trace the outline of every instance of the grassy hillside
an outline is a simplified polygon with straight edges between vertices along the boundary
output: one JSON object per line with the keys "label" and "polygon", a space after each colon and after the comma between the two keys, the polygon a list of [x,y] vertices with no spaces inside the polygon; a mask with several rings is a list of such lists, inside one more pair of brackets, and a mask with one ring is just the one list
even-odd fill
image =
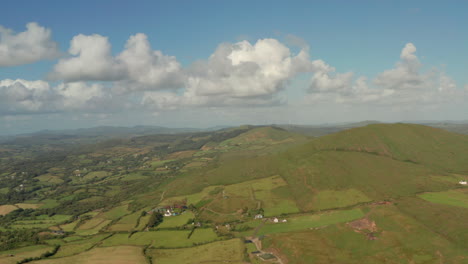
{"label": "grassy hillside", "polygon": [[[378,124],[349,130],[309,141],[308,143],[290,147],[279,153],[246,158],[239,157],[226,159],[212,167],[178,178],[163,187],[167,195],[172,196],[199,192],[207,186],[239,183],[244,181],[278,175],[285,179],[297,204],[302,211],[306,211],[340,207],[375,200],[393,199],[426,191],[441,191],[457,186],[457,178],[451,174],[456,172],[466,176],[468,169],[468,137],[425,126],[406,124]],[[251,131],[229,140],[232,142],[255,138],[256,130]],[[326,197],[333,197],[335,203]]]}
{"label": "grassy hillside", "polygon": [[[268,263],[465,263],[468,258],[468,223],[468,191],[457,182],[468,177],[468,137],[429,127],[407,124],[374,124],[317,138],[309,138],[274,127],[240,127],[211,132],[148,136],[104,142],[91,146],[77,146],[76,150],[67,150],[50,158],[45,153],[36,158],[26,153],[17,163],[11,163],[9,158],[0,159],[2,185],[0,221],[0,244],[4,253],[0,262],[6,259],[16,261],[36,256],[33,263],[172,263],[206,262],[213,263],[264,263],[263,259],[270,259]],[[41,256],[46,250],[50,252],[52,248],[59,248],[52,256]],[[169,214],[156,224],[155,218],[169,210]],[[14,248],[15,258],[6,254]]]}
{"label": "grassy hillside", "polygon": [[347,151],[371,153],[388,157],[398,160],[410,162],[419,164],[443,171],[448,171],[464,173],[468,173],[468,137],[464,135],[452,133],[441,129],[419,125],[411,124],[377,124],[364,127],[355,128],[330,135],[322,137],[306,145],[302,146],[302,151],[319,150]]}

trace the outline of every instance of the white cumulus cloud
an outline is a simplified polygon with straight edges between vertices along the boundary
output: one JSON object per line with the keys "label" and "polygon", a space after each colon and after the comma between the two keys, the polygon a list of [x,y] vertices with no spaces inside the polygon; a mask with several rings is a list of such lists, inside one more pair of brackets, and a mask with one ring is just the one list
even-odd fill
{"label": "white cumulus cloud", "polygon": [[307,52],[302,52],[295,56],[292,55],[288,47],[274,39],[260,39],[253,45],[247,41],[238,42],[233,44],[227,43],[220,45],[207,61],[202,61],[194,64],[189,71],[186,87],[187,92],[197,96],[222,95],[229,97],[245,97],[268,96],[276,93],[285,87],[286,83],[293,77],[301,71],[305,71],[309,64]]}
{"label": "white cumulus cloud", "polygon": [[111,45],[108,40],[108,38],[97,34],[91,35],[83,35],[81,34],[76,36],[71,40],[69,52],[73,57],[61,59],[54,67],[54,72],[50,75],[55,79],[63,79],[67,81],[110,80],[116,80],[122,78],[125,72],[123,65],[120,65],[116,59],[111,55]]}
{"label": "white cumulus cloud", "polygon": [[125,49],[117,58],[120,63],[125,66],[128,76],[127,78],[141,85],[151,87],[176,87],[182,85],[183,77],[181,74],[181,66],[175,57],[164,55],[161,51],[152,49],[146,35],[141,33],[140,33],[130,37],[126,44]]}
{"label": "white cumulus cloud", "polygon": [[336,73],[334,68],[325,64],[320,67],[316,67],[315,72],[312,77],[310,83],[308,99],[312,101],[333,101],[339,103],[356,104],[367,103],[398,107],[402,105],[425,105],[445,103],[452,101],[460,100],[465,94],[461,90],[457,88],[455,81],[448,76],[442,71],[437,69],[433,69],[427,72],[421,72],[422,65],[416,55],[416,49],[415,45],[411,43],[407,43],[402,50],[400,54],[400,59],[392,69],[386,70],[379,74],[370,83],[366,77],[362,76],[355,79],[352,73]]}
{"label": "white cumulus cloud", "polygon": [[145,90],[175,88],[180,87],[183,81],[183,77],[180,72],[181,66],[175,57],[165,55],[160,51],[156,50],[152,50],[146,35],[139,33],[129,38],[123,51],[116,56],[112,56],[111,47],[108,38],[100,35],[80,35],[76,36],[72,39],[69,51],[71,57],[62,59],[55,65],[54,70],[50,75],[53,79],[64,80],[68,82],[81,81],[122,81],[116,85],[121,90]]}
{"label": "white cumulus cloud", "polygon": [[297,55],[293,55],[288,47],[275,39],[261,39],[252,45],[248,40],[235,43],[222,43],[207,60],[196,62],[185,71],[185,89],[182,93],[168,92],[145,92],[142,101],[143,105],[155,109],[172,109],[180,107],[201,107],[214,106],[218,107],[229,106],[262,106],[275,105],[281,103],[281,98],[276,97],[278,93],[287,86],[288,82],[299,73],[309,71],[316,66],[310,61],[307,47],[303,48]]}
{"label": "white cumulus cloud", "polygon": [[0,67],[15,66],[17,65],[28,64],[41,60],[57,58],[60,54],[57,43],[52,40],[51,35],[52,35],[50,30],[39,25],[33,22],[26,25],[27,30],[16,34],[11,30],[0,25]]}
{"label": "white cumulus cloud", "polygon": [[12,113],[35,112],[44,110],[50,105],[47,103],[54,99],[54,94],[52,93],[50,85],[44,81],[29,81],[20,79],[14,80],[10,79],[0,80],[0,113]]}
{"label": "white cumulus cloud", "polygon": [[65,83],[61,83],[55,86],[51,86],[47,82],[39,80],[35,81],[31,81],[20,79],[12,80],[10,79],[0,80],[0,115],[19,114],[51,113],[54,112],[64,112],[76,110],[85,111],[111,111],[120,98],[115,101],[102,84],[88,84],[83,82]]}
{"label": "white cumulus cloud", "polygon": [[431,85],[431,80],[433,77],[431,73],[421,74],[420,70],[422,66],[419,60],[415,54],[417,48],[411,43],[407,43],[401,52],[400,57],[401,60],[397,63],[395,68],[385,71],[378,75],[374,81],[377,86],[383,87],[389,89],[393,89],[397,90],[404,89],[422,89],[426,88]]}

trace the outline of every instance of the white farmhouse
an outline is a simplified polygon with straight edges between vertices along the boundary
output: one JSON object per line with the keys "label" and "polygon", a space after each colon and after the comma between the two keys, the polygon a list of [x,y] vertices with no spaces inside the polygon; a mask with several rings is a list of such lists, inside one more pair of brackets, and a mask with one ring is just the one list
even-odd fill
{"label": "white farmhouse", "polygon": [[263,215],[262,214],[258,214],[256,215],[255,215],[254,219],[262,219],[263,217]]}
{"label": "white farmhouse", "polygon": [[463,181],[459,181],[459,184],[463,185],[467,185],[467,181],[465,180]]}

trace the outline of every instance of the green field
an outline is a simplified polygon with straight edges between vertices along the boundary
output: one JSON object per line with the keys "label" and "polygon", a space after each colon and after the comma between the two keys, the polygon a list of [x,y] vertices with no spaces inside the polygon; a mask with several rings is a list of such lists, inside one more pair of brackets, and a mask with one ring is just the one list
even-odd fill
{"label": "green field", "polygon": [[154,168],[162,166],[167,163],[170,162],[174,161],[173,159],[170,159],[166,160],[154,161],[150,162],[151,166]]}
{"label": "green field", "polygon": [[204,245],[189,248],[175,249],[153,249],[149,250],[149,255],[152,256],[154,263],[169,264],[199,263],[229,263],[240,264],[244,263],[243,256],[244,247],[242,240],[237,239],[215,242]]}
{"label": "green field", "polygon": [[461,190],[453,190],[442,192],[437,192],[425,193],[418,196],[421,197],[421,198],[430,202],[441,204],[449,205],[459,207],[468,208],[468,191],[465,189]]}
{"label": "green field", "polygon": [[161,202],[161,205],[169,205],[173,203],[178,201],[182,201],[186,200],[187,205],[191,204],[195,205],[196,204],[206,197],[209,197],[210,193],[210,192],[219,187],[220,186],[210,186],[205,188],[200,192],[199,192],[192,194],[168,198]]}
{"label": "green field", "polygon": [[[373,208],[367,217],[375,222],[377,231],[375,240],[368,239],[367,234],[369,230],[357,232],[348,225],[333,225],[323,228],[286,233],[269,234],[263,241],[263,247],[273,247],[281,251],[288,260],[288,263],[348,263],[352,264],[373,263],[464,263],[468,255],[465,247],[461,242],[457,245],[451,237],[433,232],[427,228],[427,223],[423,223],[411,216],[406,216],[398,208],[390,205]],[[459,223],[458,227],[459,233],[462,226],[467,224]],[[441,223],[445,228],[452,223]],[[434,221],[429,219],[423,218],[427,221]]]}
{"label": "green field", "polygon": [[42,206],[42,204],[30,203],[18,203],[14,205],[16,206],[23,209],[36,209]]}
{"label": "green field", "polygon": [[87,174],[83,177],[84,180],[88,180],[101,179],[106,177],[110,174],[108,172],[104,171],[94,171]]}
{"label": "green field", "polygon": [[[27,258],[33,257],[37,257],[44,253],[49,251],[53,249],[53,247],[46,245],[36,245],[34,246],[24,247],[12,250],[11,250],[0,252],[0,264],[16,264],[17,262]],[[14,255],[12,256],[9,255]]]}
{"label": "green field", "polygon": [[97,218],[97,217],[86,221],[79,226],[79,229],[82,230],[92,229],[98,226],[102,223],[105,222],[106,222],[110,221],[102,218]]}
{"label": "green field", "polygon": [[94,248],[88,251],[72,256],[54,259],[49,259],[38,261],[34,261],[29,263],[38,264],[72,264],[105,264],[109,263],[118,264],[146,264],[146,260],[142,253],[142,249],[140,247],[130,246],[118,246],[116,247],[98,248]]}
{"label": "green field", "polygon": [[[0,166],[3,190],[10,191],[0,195],[5,202],[0,208],[0,214],[11,213],[0,218],[0,245],[4,248],[19,248],[15,256],[6,258],[7,250],[0,257],[0,263],[15,263],[25,257],[38,256],[56,245],[61,246],[57,253],[48,259],[31,263],[98,263],[154,263],[265,263],[249,252],[257,250],[254,244],[243,242],[250,239],[261,241],[263,250],[289,264],[316,263],[403,263],[426,264],[433,263],[462,264],[468,259],[468,189],[458,184],[468,172],[468,137],[418,125],[386,124],[361,127],[322,137],[305,138],[274,127],[242,127],[210,132],[138,136],[126,139],[114,139],[87,145],[73,144],[73,149],[58,145],[37,145],[31,153],[23,156],[25,147],[18,148],[17,164],[24,164],[27,170],[18,173],[10,158],[1,158]],[[168,205],[175,206],[185,205],[189,208],[177,216],[164,217],[163,222],[157,226],[145,229],[152,214],[141,215],[145,212]],[[43,148],[51,153],[56,146],[68,155],[44,156],[48,162],[35,158]],[[26,183],[25,192],[11,192],[21,182]],[[191,218],[203,226],[192,230]],[[254,215],[263,211],[264,219],[254,219]],[[20,207],[33,209],[9,212]],[[68,232],[57,236],[58,229]],[[278,223],[272,222],[275,217],[280,218]],[[84,177],[75,176],[78,170]]]}
{"label": "green field", "polygon": [[40,208],[42,209],[53,208],[59,205],[60,204],[56,201],[58,200],[50,199],[43,199],[45,200],[41,200],[42,206]]}
{"label": "green field", "polygon": [[100,241],[106,237],[110,235],[107,234],[102,234],[104,235],[97,235],[92,237],[88,239],[82,239],[74,241],[71,241],[65,244],[61,245],[60,249],[59,250],[52,258],[59,258],[73,255],[78,254],[85,251],[90,249],[94,246]]}
{"label": "green field", "polygon": [[127,209],[128,207],[129,206],[125,204],[125,205],[118,206],[113,208],[110,210],[99,214],[97,217],[102,218],[108,219],[110,220],[114,220],[123,216],[130,213]]}
{"label": "green field", "polygon": [[110,223],[111,223],[111,220],[107,220],[102,218],[94,218],[85,222],[76,229],[75,228],[75,232],[79,235],[85,236],[90,235],[96,234],[100,231]]}
{"label": "green field", "polygon": [[20,229],[39,228],[46,228],[57,225],[70,219],[72,217],[69,215],[55,215],[50,217],[46,215],[39,215],[41,216],[36,216],[35,219],[27,220],[22,220],[14,221],[12,225],[10,225],[14,228]]}
{"label": "green field", "polygon": [[199,207],[203,204],[207,208],[213,213],[228,214],[234,213],[243,208],[256,209],[263,208],[266,216],[270,216],[279,215],[283,213],[295,213],[300,211],[293,200],[289,199],[290,192],[285,181],[279,176],[273,176],[271,177],[248,181],[240,183],[223,186],[211,186],[204,188],[201,192],[185,196],[180,196],[166,199],[162,204],[170,204],[171,202],[187,200],[187,204],[193,204]]}
{"label": "green field", "polygon": [[189,211],[186,211],[180,215],[176,216],[164,217],[163,222],[159,225],[156,227],[160,229],[169,228],[179,227],[185,225],[189,219],[194,219],[195,217],[193,213]]}
{"label": "green field", "polygon": [[196,244],[212,242],[220,239],[212,229],[196,229],[192,236],[188,239],[189,230],[185,231],[165,231],[167,230],[156,231],[140,232],[133,234],[129,239],[127,234],[116,234],[109,238],[103,241],[102,246],[131,245],[140,245],[138,246],[151,245],[157,248],[166,248],[189,247]]}
{"label": "green field", "polygon": [[346,222],[361,218],[365,215],[360,209],[353,209],[347,210],[334,211],[318,214],[310,214],[291,217],[287,218],[287,223],[278,222],[280,223],[267,223],[259,230],[258,235],[263,235],[268,234],[289,232],[314,228],[317,228]]}
{"label": "green field", "polygon": [[113,225],[109,227],[109,231],[130,231],[136,227],[137,221],[141,214],[140,212],[135,212],[135,213],[122,217],[118,222]]}
{"label": "green field", "polygon": [[78,221],[76,221],[66,224],[60,225],[60,228],[65,231],[68,232],[73,231],[78,223]]}
{"label": "green field", "polygon": [[146,179],[149,177],[147,176],[142,175],[139,173],[131,173],[133,174],[128,174],[122,175],[124,176],[120,179],[123,180],[128,181],[139,180]]}
{"label": "green field", "polygon": [[274,176],[265,178],[226,186],[225,191],[226,195],[234,195],[252,199],[254,201],[259,202],[259,208],[263,208],[265,211],[265,216],[272,216],[284,213],[294,213],[299,211],[294,201],[288,199],[287,193],[279,196],[275,189],[286,188],[283,192],[288,191],[286,182],[279,176]]}
{"label": "green field", "polygon": [[144,216],[141,217],[139,221],[138,226],[134,229],[142,231],[147,225],[148,221],[150,217],[149,213],[148,215]]}
{"label": "green field", "polygon": [[46,174],[42,175],[35,178],[39,180],[39,181],[50,184],[60,184],[64,182],[59,176],[57,176],[50,174]]}
{"label": "green field", "polygon": [[332,190],[327,190],[319,191],[314,197],[314,209],[319,210],[337,208],[344,207],[360,203],[367,202],[371,201],[371,199],[361,192],[355,189],[348,189],[346,190],[342,190],[338,191]]}

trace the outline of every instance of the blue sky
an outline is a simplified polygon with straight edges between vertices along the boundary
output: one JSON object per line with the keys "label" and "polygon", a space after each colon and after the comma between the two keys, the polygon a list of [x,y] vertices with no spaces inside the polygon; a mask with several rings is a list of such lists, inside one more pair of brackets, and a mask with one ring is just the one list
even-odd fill
{"label": "blue sky", "polygon": [[[442,119],[451,120],[463,119],[467,109],[465,86],[468,82],[468,34],[466,30],[468,2],[462,1],[208,1],[2,1],[1,27],[10,30],[10,37],[26,30],[26,24],[36,22],[38,26],[50,30],[51,36],[46,40],[58,44],[53,52],[19,63],[25,59],[17,57],[18,63],[11,62],[22,52],[12,53],[13,45],[0,37],[0,47],[8,47],[10,63],[0,63],[0,80],[8,79],[34,81],[43,80],[49,84],[47,95],[34,93],[29,98],[14,96],[18,88],[11,82],[2,84],[0,92],[10,96],[7,103],[0,100],[4,107],[0,107],[4,133],[14,133],[49,128],[62,128],[77,126],[149,124],[175,126],[197,126],[200,122],[188,117],[188,112],[207,117],[202,125],[230,125],[246,123],[279,122],[291,122],[307,124],[377,119],[385,121],[426,120]],[[82,75],[83,69],[74,68],[66,61],[80,54],[69,54],[70,42],[80,34],[87,36],[99,35],[107,38],[113,58],[106,64],[126,68],[113,74],[106,70]],[[119,58],[129,38],[143,32],[153,51],[160,51],[163,56],[172,57],[179,68],[168,76],[159,75],[169,64],[160,63],[163,57],[153,57],[153,64],[147,64],[158,72],[160,79],[136,75],[137,69]],[[290,51],[271,65],[267,65],[264,50],[271,52],[284,47]],[[224,65],[219,61],[232,57],[231,51],[241,49],[239,65]],[[260,65],[255,75],[243,76],[250,64]],[[302,59],[300,68],[294,58],[302,51],[307,52],[308,60]],[[292,67],[274,73],[270,71],[288,63],[288,59],[293,59]],[[92,50],[104,43],[84,44],[83,38],[78,46]],[[39,84],[19,83],[31,91]],[[258,119],[245,112],[246,107],[255,112]],[[76,95],[81,90],[90,95],[85,98]],[[277,42],[263,42],[256,46],[258,40],[272,39]],[[246,40],[252,47],[236,45]],[[55,100],[53,109],[45,107],[52,104],[47,100]],[[217,51],[216,61],[208,59]],[[355,80],[365,77],[365,85]],[[318,59],[329,66],[318,66]],[[71,87],[70,83],[79,83],[83,85]],[[406,57],[401,56],[405,48],[408,53]],[[226,50],[218,50],[222,42]],[[114,105],[130,105],[123,109]],[[125,73],[127,77],[117,77]]]}

